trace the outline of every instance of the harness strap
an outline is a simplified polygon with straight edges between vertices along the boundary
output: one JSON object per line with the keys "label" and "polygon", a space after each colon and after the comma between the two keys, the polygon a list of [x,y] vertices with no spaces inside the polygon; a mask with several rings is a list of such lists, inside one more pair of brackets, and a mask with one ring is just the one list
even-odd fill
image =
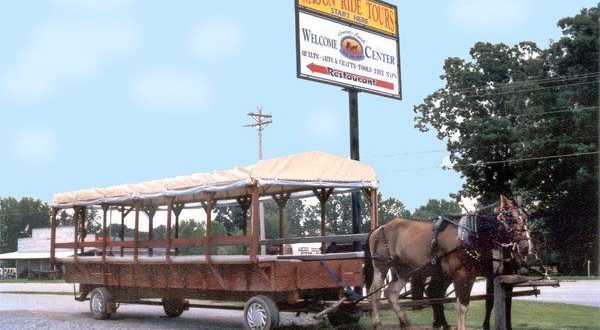
{"label": "harness strap", "polygon": [[[440,216],[435,221],[432,228],[433,234],[432,240],[430,244],[431,256],[431,264],[435,266],[437,263],[438,265],[439,257],[439,247],[438,238],[439,234],[442,230],[443,225],[445,220],[444,218]],[[437,268],[436,266],[436,272],[437,270],[438,266]]]}

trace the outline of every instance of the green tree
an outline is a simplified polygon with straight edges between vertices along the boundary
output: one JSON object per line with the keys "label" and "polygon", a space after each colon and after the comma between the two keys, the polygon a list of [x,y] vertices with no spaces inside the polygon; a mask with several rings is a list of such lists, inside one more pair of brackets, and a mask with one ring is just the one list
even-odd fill
{"label": "green tree", "polygon": [[410,211],[406,209],[405,205],[399,200],[393,197],[390,197],[384,200],[381,194],[378,194],[379,203],[378,212],[378,221],[380,225],[382,225],[396,218],[406,218],[411,216]]}
{"label": "green tree", "polygon": [[442,199],[429,199],[426,204],[419,207],[413,212],[412,217],[419,219],[429,220],[437,218],[439,216],[454,214],[460,214],[461,210],[460,206],[455,202]]}
{"label": "green tree", "polygon": [[72,215],[67,212],[67,211],[63,209],[63,210],[60,211],[57,216],[57,225],[60,226],[73,226],[73,219]]}
{"label": "green tree", "polygon": [[563,271],[572,272],[583,271],[586,259],[592,259],[597,266],[598,226],[598,64],[599,16],[597,7],[582,10],[578,16],[561,19],[558,24],[564,35],[560,40],[551,43],[548,49],[541,49],[531,42],[523,42],[511,47],[504,44],[476,43],[470,53],[472,59],[468,61],[458,58],[450,58],[445,61],[443,78],[445,86],[426,97],[423,103],[415,106],[416,127],[423,131],[435,129],[439,139],[444,140],[455,168],[466,181],[457,196],[476,197],[481,205],[497,201],[499,194],[523,194],[532,214],[534,234],[541,237],[548,254],[558,253]]}
{"label": "green tree", "polygon": [[[50,224],[50,210],[47,204],[39,200],[28,197],[24,197],[18,201],[12,197],[0,198],[0,230],[2,231],[0,236],[0,249],[3,253],[17,250],[17,244],[18,238],[31,235],[31,230],[35,228],[47,228]],[[27,233],[24,231],[28,227]]]}
{"label": "green tree", "polygon": [[559,258],[553,261],[560,263],[562,273],[585,273],[587,260],[592,260],[594,264],[593,270],[598,268],[598,154],[588,154],[598,151],[598,79],[600,53],[598,43],[600,39],[599,10],[598,6],[583,10],[576,16],[561,19],[558,23],[563,32],[563,37],[551,44],[544,54],[548,77],[572,77],[568,80],[547,85],[554,87],[539,93],[531,105],[532,111],[551,111],[556,108],[571,110],[546,116],[528,117],[523,118],[520,133],[527,142],[519,151],[519,157],[538,157],[550,154],[564,155],[580,153],[585,155],[544,160],[536,163],[531,162],[520,164],[514,185],[536,204],[534,229],[541,239],[541,250],[549,256],[553,254]]}

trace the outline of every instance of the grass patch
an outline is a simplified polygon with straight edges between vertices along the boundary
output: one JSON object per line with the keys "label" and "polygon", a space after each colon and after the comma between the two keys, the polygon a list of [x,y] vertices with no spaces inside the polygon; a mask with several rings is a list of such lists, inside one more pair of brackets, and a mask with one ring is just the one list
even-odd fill
{"label": "grass patch", "polygon": [[[512,316],[512,329],[517,330],[577,329],[584,330],[600,330],[600,308],[574,305],[521,301],[513,301]],[[485,312],[485,304],[482,300],[470,303],[469,311],[467,315],[467,326],[471,329],[481,329]],[[427,308],[419,311],[407,311],[413,325],[430,328],[433,320],[431,308]],[[397,318],[391,310],[381,311],[381,320],[385,329],[395,329],[398,325]],[[291,325],[282,326],[281,329],[290,330],[325,329],[332,329],[328,322],[323,321],[311,326]],[[353,330],[372,329],[370,314],[366,312],[358,325],[347,328]],[[455,327],[457,318],[454,304],[446,304],[445,313],[449,324]],[[493,314],[491,327],[494,328]]]}
{"label": "grass patch", "polygon": [[[531,330],[556,329],[583,329],[596,330],[600,329],[600,308],[584,306],[550,303],[546,303],[525,301],[513,301],[512,308],[512,329]],[[467,327],[480,328],[483,322],[485,311],[485,303],[482,301],[475,301],[470,304],[467,316]],[[414,324],[431,326],[433,318],[431,308],[427,308],[419,311],[411,311],[407,313]],[[446,318],[450,325],[456,326],[456,311],[453,304],[446,304],[445,309]],[[383,324],[398,326],[397,319],[392,311],[387,310],[381,314]],[[361,325],[367,329],[370,325],[370,317],[368,316],[361,320]],[[493,326],[493,313],[492,315],[492,328]]]}
{"label": "grass patch", "polygon": [[550,278],[554,280],[563,281],[571,281],[588,280],[596,281],[600,280],[600,276],[590,276],[592,277],[584,276],[572,276],[564,275],[566,276],[556,275],[550,275]]}

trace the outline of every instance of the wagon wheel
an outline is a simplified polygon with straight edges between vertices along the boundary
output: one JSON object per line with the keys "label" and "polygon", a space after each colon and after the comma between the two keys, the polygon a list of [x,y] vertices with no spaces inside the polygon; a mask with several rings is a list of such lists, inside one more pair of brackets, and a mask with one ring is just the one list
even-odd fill
{"label": "wagon wheel", "polygon": [[179,317],[184,311],[189,309],[189,301],[185,299],[181,298],[163,298],[163,306],[165,313],[168,317],[174,318],[175,317]]}
{"label": "wagon wheel", "polygon": [[251,298],[246,304],[244,310],[244,325],[247,330],[268,330],[275,329],[279,324],[279,311],[274,301],[269,297],[261,295],[258,295]]}
{"label": "wagon wheel", "polygon": [[363,313],[356,305],[350,304],[342,305],[339,309],[334,312],[326,314],[330,324],[335,327],[358,324]]}
{"label": "wagon wheel", "polygon": [[111,313],[112,299],[111,295],[108,289],[104,287],[98,287],[93,290],[90,296],[90,310],[94,319],[105,319],[109,318]]}

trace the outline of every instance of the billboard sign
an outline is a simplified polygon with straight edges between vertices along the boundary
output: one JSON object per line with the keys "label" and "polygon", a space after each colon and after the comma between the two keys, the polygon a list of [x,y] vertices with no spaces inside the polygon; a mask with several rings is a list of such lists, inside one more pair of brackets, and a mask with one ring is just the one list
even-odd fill
{"label": "billboard sign", "polygon": [[297,14],[297,75],[301,78],[323,82],[373,93],[399,99],[401,98],[400,74],[398,39],[365,29],[344,24],[334,20],[299,10]]}
{"label": "billboard sign", "polygon": [[398,37],[397,24],[397,11],[395,6],[380,1],[368,0],[298,0],[298,5],[302,11],[309,11],[320,14],[368,29],[369,29],[395,37]]}

